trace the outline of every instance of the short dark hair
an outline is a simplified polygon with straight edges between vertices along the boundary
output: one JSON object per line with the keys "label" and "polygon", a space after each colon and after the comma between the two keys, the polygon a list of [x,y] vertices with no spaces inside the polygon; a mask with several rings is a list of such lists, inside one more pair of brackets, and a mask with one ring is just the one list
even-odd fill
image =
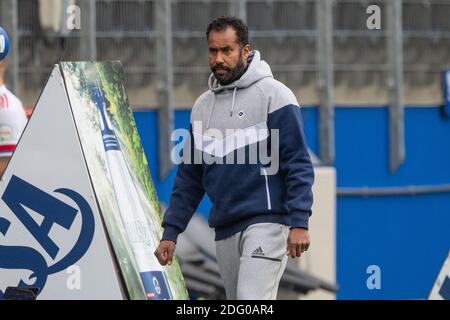
{"label": "short dark hair", "polygon": [[230,16],[219,16],[210,22],[207,28],[206,35],[208,41],[209,34],[212,30],[220,32],[225,30],[229,27],[232,27],[236,32],[238,44],[242,47],[249,43],[248,28],[246,24],[240,19],[236,17]]}

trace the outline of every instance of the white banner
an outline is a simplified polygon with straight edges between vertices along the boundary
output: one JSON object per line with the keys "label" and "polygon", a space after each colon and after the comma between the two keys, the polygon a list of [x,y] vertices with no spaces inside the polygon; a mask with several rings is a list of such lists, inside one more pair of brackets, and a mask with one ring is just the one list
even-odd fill
{"label": "white banner", "polygon": [[0,297],[4,294],[6,287],[38,287],[41,291],[37,299],[122,299],[126,297],[116,271],[113,258],[98,209],[98,205],[87,168],[59,67],[55,66],[0,183]]}

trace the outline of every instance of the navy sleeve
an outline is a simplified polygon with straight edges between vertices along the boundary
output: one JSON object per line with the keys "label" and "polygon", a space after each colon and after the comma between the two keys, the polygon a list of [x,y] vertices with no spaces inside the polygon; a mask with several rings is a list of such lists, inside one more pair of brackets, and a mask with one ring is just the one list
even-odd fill
{"label": "navy sleeve", "polygon": [[314,172],[312,163],[308,151],[303,126],[303,122],[299,106],[291,104],[280,108],[268,114],[268,129],[279,129],[279,152],[280,172],[284,178],[286,190],[286,203],[290,217],[290,227],[300,227],[308,229],[308,225],[309,217],[312,213],[311,209],[313,201],[312,187],[314,180]]}
{"label": "navy sleeve", "polygon": [[183,162],[179,164],[172,192],[170,198],[170,204],[164,216],[162,225],[164,229],[163,235],[161,240],[170,240],[176,242],[178,235],[184,231],[203,197],[205,192],[202,181],[203,171],[202,164],[194,164],[194,152],[198,152],[194,146],[192,131],[190,131],[190,139],[186,139],[183,151],[184,153],[187,147],[191,150],[190,155],[182,154]]}

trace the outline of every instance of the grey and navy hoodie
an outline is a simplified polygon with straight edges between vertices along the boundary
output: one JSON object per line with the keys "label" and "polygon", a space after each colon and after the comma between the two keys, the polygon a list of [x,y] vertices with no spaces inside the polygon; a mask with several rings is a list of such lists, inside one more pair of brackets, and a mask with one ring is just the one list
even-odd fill
{"label": "grey and navy hoodie", "polygon": [[[190,160],[179,164],[169,204],[163,220],[164,233],[162,239],[176,242],[178,235],[184,231],[203,196],[205,191],[212,203],[212,208],[209,214],[209,225],[216,231],[216,240],[221,240],[243,230],[251,224],[268,222],[285,224],[291,227],[307,228],[313,200],[311,188],[314,180],[313,166],[306,145],[300,108],[295,96],[290,89],[280,82],[274,79],[269,65],[260,58],[260,53],[255,50],[250,53],[248,67],[245,73],[233,83],[221,86],[212,73],[209,79],[209,90],[200,96],[194,104],[191,114],[190,138],[184,146],[191,151]],[[268,174],[259,156],[256,163],[246,159],[245,164],[227,164],[226,157],[237,157],[238,152],[248,152],[251,148],[264,142],[270,152],[272,129],[277,129],[279,137],[279,170],[274,174]],[[252,131],[267,132],[267,134],[251,135],[238,143],[224,143],[238,136]],[[205,152],[212,159],[218,160],[213,163],[204,159]],[[195,153],[200,154],[200,163],[193,160]],[[209,134],[214,131],[223,134],[220,139],[217,134]],[[232,134],[230,129],[236,129]]]}

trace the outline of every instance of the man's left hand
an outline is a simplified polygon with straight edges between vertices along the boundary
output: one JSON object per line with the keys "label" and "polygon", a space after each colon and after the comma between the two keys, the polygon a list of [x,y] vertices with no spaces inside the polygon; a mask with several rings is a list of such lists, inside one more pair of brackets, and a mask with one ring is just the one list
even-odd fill
{"label": "man's left hand", "polygon": [[293,258],[300,257],[303,252],[308,250],[310,244],[310,240],[309,233],[307,229],[299,228],[291,228],[289,234],[287,241],[287,255]]}

